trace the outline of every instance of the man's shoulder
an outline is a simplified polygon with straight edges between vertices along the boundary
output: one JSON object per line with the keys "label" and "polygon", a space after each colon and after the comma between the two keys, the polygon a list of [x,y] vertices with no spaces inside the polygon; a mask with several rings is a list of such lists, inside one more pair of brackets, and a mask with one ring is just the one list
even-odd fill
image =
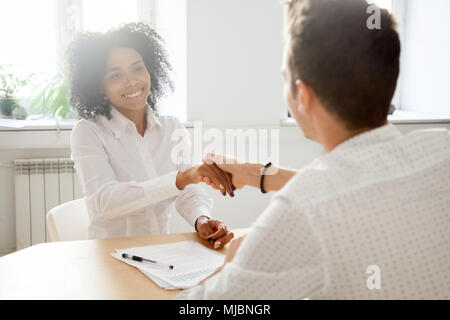
{"label": "man's shoulder", "polygon": [[277,194],[277,195],[288,199],[295,207],[305,207],[321,201],[325,195],[329,196],[337,192],[335,185],[331,182],[336,178],[333,177],[333,167],[328,159],[327,154],[316,159],[310,164],[302,169],[293,177],[289,181]]}
{"label": "man's shoulder", "polygon": [[413,131],[403,136],[403,141],[406,142],[411,141],[418,142],[422,141],[428,144],[431,142],[439,143],[443,143],[448,146],[450,142],[450,130],[443,128],[433,128],[431,129],[425,129]]}
{"label": "man's shoulder", "polygon": [[445,129],[430,129],[415,131],[388,142],[379,144],[361,146],[348,150],[341,150],[337,152],[333,152],[320,156],[309,165],[300,170],[285,186],[278,194],[287,198],[297,206],[314,205],[342,195],[346,193],[371,184],[415,174],[441,162],[450,160],[450,131]]}
{"label": "man's shoulder", "polygon": [[425,168],[437,165],[443,161],[450,161],[450,131],[444,128],[432,128],[434,129],[417,130],[404,135],[397,145],[397,146],[407,158],[410,161],[414,164],[416,168]]}

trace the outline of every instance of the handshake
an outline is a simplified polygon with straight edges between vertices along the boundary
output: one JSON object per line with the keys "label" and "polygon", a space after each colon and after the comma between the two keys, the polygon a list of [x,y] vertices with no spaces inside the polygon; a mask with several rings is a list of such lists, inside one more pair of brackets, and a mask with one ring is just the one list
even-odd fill
{"label": "handshake", "polygon": [[[242,187],[246,184],[245,177],[242,173],[247,164],[239,163],[236,159],[229,157],[219,156],[212,154],[207,154],[203,160],[203,164],[197,165],[190,168],[179,171],[176,180],[176,186],[179,190],[183,190],[188,185],[203,182],[220,191],[224,197],[227,193],[234,198],[234,191]],[[223,222],[222,220],[210,219],[201,215],[195,222],[195,227],[200,237],[206,240],[214,242],[214,248],[218,249],[222,247],[233,239],[234,235]]]}
{"label": "handshake", "polygon": [[[183,190],[187,185],[203,182],[220,191],[224,197],[227,193],[234,198],[234,191],[245,186],[251,186],[256,188],[260,188],[262,192],[271,191],[277,191],[283,187],[289,179],[296,174],[296,170],[277,168],[267,164],[266,166],[256,163],[240,162],[236,159],[231,157],[212,154],[207,154],[203,160],[203,164],[179,171],[176,180],[176,186],[179,190]],[[195,223],[195,227],[201,238],[214,242],[214,248],[218,249],[222,247],[234,237],[232,233],[221,220],[216,220],[203,217],[199,217]],[[271,175],[270,179],[263,180],[264,175]]]}
{"label": "handshake", "polygon": [[203,182],[209,185],[213,188],[220,191],[224,197],[227,193],[232,197],[234,197],[234,191],[240,189],[246,185],[250,185],[255,186],[259,184],[259,179],[260,175],[258,171],[258,167],[262,168],[262,166],[257,164],[243,163],[231,157],[212,154],[207,154],[203,160],[203,164],[199,165],[180,171],[177,177],[176,184],[177,188],[182,190],[188,185]]}

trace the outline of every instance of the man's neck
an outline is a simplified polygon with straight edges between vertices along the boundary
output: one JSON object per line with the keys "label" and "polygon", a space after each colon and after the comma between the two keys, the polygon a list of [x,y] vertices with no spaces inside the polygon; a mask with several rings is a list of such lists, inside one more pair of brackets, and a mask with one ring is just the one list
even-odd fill
{"label": "man's neck", "polygon": [[331,136],[322,143],[323,147],[324,145],[325,152],[330,152],[336,148],[337,146],[350,139],[371,129],[360,129],[358,130],[350,131],[346,130],[338,133],[336,132],[335,131],[335,135]]}
{"label": "man's neck", "polygon": [[326,128],[323,128],[321,136],[321,140],[320,142],[324,148],[325,152],[330,152],[336,148],[337,146],[350,139],[365,132],[371,131],[376,128],[370,127],[352,130],[348,130],[345,126],[336,122],[332,124],[329,123]]}

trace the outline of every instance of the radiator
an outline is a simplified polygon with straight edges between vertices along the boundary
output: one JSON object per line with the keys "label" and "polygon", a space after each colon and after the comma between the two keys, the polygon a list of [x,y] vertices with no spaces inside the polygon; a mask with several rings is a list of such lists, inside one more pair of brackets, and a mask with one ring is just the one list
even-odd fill
{"label": "radiator", "polygon": [[75,172],[73,163],[71,159],[57,158],[59,159],[22,159],[14,161],[15,175],[15,193],[16,215],[16,245],[18,250],[37,244],[50,241],[46,224],[46,214],[53,208],[63,203],[83,197],[82,191]]}

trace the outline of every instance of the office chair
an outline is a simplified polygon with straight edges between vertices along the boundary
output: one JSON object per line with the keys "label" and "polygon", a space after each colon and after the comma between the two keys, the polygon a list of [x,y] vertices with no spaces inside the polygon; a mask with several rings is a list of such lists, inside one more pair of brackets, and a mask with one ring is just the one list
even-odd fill
{"label": "office chair", "polygon": [[52,242],[63,241],[87,240],[89,220],[88,212],[85,203],[85,198],[70,201],[62,204],[50,210],[47,215],[47,226],[51,240]]}

